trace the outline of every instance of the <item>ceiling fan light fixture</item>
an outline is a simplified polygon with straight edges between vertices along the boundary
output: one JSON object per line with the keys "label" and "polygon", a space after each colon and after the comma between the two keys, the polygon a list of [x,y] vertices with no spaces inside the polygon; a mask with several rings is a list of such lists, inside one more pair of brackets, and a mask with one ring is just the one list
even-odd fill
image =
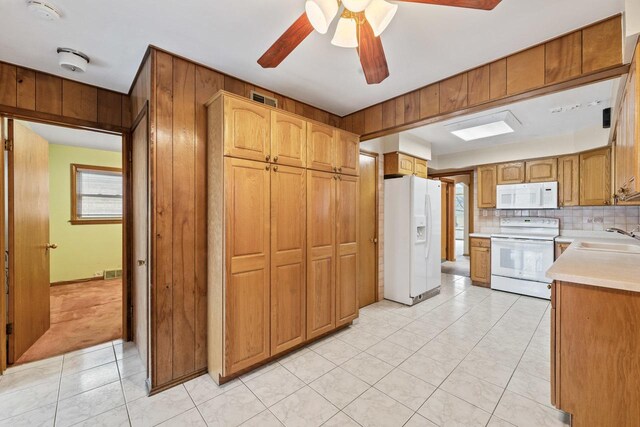
{"label": "ceiling fan light fixture", "polygon": [[337,14],[338,13],[339,5],[336,0],[307,0],[305,4],[305,10],[308,18],[315,30],[321,34],[326,34],[331,23]]}
{"label": "ceiling fan light fixture", "polygon": [[384,0],[372,0],[365,10],[365,17],[371,26],[376,37],[380,36],[390,23],[397,12],[398,6],[397,4],[392,4]]}
{"label": "ceiling fan light fixture", "polygon": [[332,44],[339,47],[350,48],[354,48],[358,47],[357,26],[355,19],[343,16],[339,19],[333,39],[331,41]]}
{"label": "ceiling fan light fixture", "polygon": [[342,0],[342,3],[348,11],[355,12],[355,13],[364,11],[369,5],[372,1],[373,0]]}

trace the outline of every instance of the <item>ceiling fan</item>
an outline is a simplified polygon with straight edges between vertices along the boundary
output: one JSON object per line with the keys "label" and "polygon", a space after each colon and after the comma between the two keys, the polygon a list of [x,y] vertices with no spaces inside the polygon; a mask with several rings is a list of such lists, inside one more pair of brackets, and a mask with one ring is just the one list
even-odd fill
{"label": "ceiling fan", "polygon": [[[399,5],[382,0],[306,0],[305,11],[257,61],[264,68],[276,68],[314,29],[324,35],[343,5],[342,11],[331,43],[339,47],[356,48],[368,84],[378,84],[390,76],[385,55],[380,36],[392,20]],[[487,10],[493,10],[502,0],[394,0],[399,1]]]}

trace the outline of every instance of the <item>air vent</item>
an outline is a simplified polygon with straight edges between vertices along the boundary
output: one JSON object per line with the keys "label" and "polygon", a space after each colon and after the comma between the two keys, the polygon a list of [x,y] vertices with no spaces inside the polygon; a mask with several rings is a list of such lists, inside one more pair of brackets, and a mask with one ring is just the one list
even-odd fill
{"label": "air vent", "polygon": [[112,270],[104,270],[103,276],[104,280],[108,280],[115,279],[121,277],[122,277],[122,269],[114,269]]}
{"label": "air vent", "polygon": [[272,107],[276,107],[277,109],[277,99],[270,97],[255,91],[251,91],[251,98],[252,100]]}

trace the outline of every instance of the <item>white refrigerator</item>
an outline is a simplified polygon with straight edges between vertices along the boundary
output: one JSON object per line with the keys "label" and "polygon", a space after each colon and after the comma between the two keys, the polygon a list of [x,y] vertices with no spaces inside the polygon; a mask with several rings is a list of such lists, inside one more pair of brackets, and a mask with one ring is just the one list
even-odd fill
{"label": "white refrigerator", "polygon": [[408,305],[413,305],[438,293],[441,283],[441,181],[429,180],[414,176],[407,176],[399,178],[384,179],[384,298]]}

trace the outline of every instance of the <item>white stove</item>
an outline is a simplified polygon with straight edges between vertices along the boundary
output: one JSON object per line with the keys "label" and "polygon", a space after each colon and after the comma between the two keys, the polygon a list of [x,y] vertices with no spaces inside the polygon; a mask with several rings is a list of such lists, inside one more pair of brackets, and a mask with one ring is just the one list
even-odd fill
{"label": "white stove", "polygon": [[492,288],[499,290],[542,298],[550,299],[550,291],[548,286],[552,281],[545,276],[546,271],[550,268],[554,261],[554,254],[555,250],[554,241],[559,234],[559,220],[552,218],[532,217],[512,217],[500,219],[500,232],[491,235],[492,252],[491,256]]}

